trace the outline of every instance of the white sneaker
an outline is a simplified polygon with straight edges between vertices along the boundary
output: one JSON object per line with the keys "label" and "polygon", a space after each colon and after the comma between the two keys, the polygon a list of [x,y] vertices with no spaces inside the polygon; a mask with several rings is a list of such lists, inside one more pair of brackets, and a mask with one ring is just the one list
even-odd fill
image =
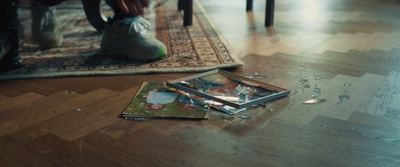
{"label": "white sneaker", "polygon": [[167,55],[167,50],[165,45],[148,32],[148,30],[150,27],[150,23],[141,16],[138,16],[134,18],[126,18],[123,20],[112,20],[106,28],[102,39],[101,46],[101,50],[105,52],[122,55],[126,56],[134,60],[141,61],[148,61],[160,59]]}
{"label": "white sneaker", "polygon": [[30,0],[31,11],[32,17],[32,34],[34,39],[38,44],[40,48],[45,49],[54,48],[58,47],[62,44],[63,38],[63,34],[61,30],[60,24],[56,16],[56,8],[55,6],[51,7],[48,7],[41,4],[35,0]]}

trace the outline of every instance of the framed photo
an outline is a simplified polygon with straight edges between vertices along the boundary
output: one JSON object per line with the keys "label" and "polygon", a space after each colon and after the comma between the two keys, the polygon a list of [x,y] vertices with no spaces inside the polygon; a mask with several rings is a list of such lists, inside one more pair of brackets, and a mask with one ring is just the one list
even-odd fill
{"label": "framed photo", "polygon": [[215,70],[207,72],[166,82],[166,85],[195,95],[201,97],[211,100],[240,109],[259,104],[286,96],[290,94],[289,90],[248,78],[222,70]]}

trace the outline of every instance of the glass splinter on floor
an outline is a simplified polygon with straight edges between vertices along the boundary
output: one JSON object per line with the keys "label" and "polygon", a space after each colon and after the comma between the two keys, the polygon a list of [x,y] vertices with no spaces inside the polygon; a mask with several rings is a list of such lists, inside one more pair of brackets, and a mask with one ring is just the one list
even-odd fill
{"label": "glass splinter on floor", "polygon": [[351,84],[349,83],[344,83],[344,86],[347,87],[351,86]]}
{"label": "glass splinter on floor", "polygon": [[315,98],[319,96],[321,93],[318,91],[314,93],[311,95],[311,98]]}
{"label": "glass splinter on floor", "polygon": [[315,79],[318,80],[324,79],[324,76],[316,76]]}
{"label": "glass splinter on floor", "polygon": [[66,92],[65,90],[65,94],[73,94],[77,92],[71,90],[67,90]]}
{"label": "glass splinter on floor", "polygon": [[268,77],[264,75],[259,75],[258,73],[254,73],[254,75],[244,75],[244,77],[251,79],[256,79],[254,78],[260,79],[264,79]]}
{"label": "glass splinter on floor", "polygon": [[[156,119],[154,118],[133,118],[134,120],[139,121],[146,121]],[[128,117],[124,118],[127,119],[131,119]]]}
{"label": "glass splinter on floor", "polygon": [[299,82],[303,84],[306,82],[308,82],[308,79],[298,79]]}
{"label": "glass splinter on floor", "polygon": [[320,88],[316,87],[312,90],[315,92],[320,92],[322,90]]}
{"label": "glass splinter on floor", "polygon": [[243,116],[239,116],[244,119],[249,119],[253,117],[250,115],[241,115]]}
{"label": "glass splinter on floor", "polygon": [[336,103],[339,104],[341,102],[343,102],[349,99],[350,97],[347,95],[340,95],[339,98],[340,100]]}
{"label": "glass splinter on floor", "polygon": [[326,99],[310,99],[303,102],[305,104],[318,104],[326,101]]}

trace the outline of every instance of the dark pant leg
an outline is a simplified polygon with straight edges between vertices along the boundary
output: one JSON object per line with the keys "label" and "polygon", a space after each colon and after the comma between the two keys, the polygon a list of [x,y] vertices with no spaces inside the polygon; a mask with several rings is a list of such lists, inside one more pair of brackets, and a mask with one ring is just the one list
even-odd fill
{"label": "dark pant leg", "polygon": [[5,31],[12,29],[16,29],[20,24],[18,18],[17,10],[18,8],[19,0],[1,0],[0,3],[0,31],[4,32]]}
{"label": "dark pant leg", "polygon": [[0,0],[0,42],[1,46],[0,69],[3,70],[8,70],[13,69],[19,67],[21,60],[18,56],[19,51],[22,47],[23,29],[19,21],[17,12],[18,8],[19,0]]}

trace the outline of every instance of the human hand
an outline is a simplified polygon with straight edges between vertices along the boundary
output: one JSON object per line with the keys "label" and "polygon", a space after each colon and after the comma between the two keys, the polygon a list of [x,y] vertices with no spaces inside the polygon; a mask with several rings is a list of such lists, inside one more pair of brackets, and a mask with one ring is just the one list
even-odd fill
{"label": "human hand", "polygon": [[116,0],[117,4],[122,11],[126,14],[135,17],[139,15],[143,15],[144,13],[144,12],[143,8],[149,6],[149,0]]}

